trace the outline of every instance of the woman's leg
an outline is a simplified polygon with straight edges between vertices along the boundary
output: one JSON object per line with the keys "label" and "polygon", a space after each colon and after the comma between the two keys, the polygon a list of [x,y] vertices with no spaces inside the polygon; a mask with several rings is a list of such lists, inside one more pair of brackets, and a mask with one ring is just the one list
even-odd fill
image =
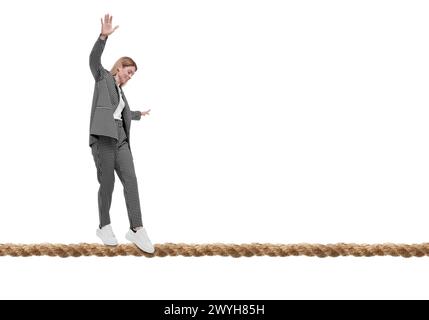
{"label": "woman's leg", "polygon": [[138,187],[132,155],[127,142],[126,141],[122,141],[118,148],[118,152],[116,158],[115,169],[123,185],[123,190],[127,208],[130,225],[130,228],[134,228],[141,227],[142,225],[141,209],[140,205]]}
{"label": "woman's leg", "polygon": [[92,152],[97,171],[97,178],[100,185],[98,193],[98,200],[100,228],[110,224],[110,214],[109,214],[114,186],[115,179],[114,174],[116,141],[112,138],[100,136],[97,142],[92,145]]}

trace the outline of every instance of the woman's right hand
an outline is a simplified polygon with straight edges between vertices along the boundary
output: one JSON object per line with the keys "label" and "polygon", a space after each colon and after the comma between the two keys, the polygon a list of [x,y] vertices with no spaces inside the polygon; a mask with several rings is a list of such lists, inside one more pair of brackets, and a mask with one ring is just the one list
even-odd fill
{"label": "woman's right hand", "polygon": [[102,17],[101,19],[101,22],[102,26],[101,31],[101,35],[104,37],[106,37],[113,33],[119,26],[112,27],[112,19],[113,17],[108,14],[107,13],[104,17],[104,22]]}

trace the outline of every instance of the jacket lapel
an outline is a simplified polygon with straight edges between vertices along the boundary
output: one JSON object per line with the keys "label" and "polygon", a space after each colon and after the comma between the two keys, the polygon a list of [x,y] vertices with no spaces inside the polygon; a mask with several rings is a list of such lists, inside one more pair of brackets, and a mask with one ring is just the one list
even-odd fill
{"label": "jacket lapel", "polygon": [[131,122],[131,112],[126,98],[125,95],[121,89],[122,93],[122,97],[124,101],[125,105],[125,106],[122,112],[122,116],[125,124],[125,128],[126,130],[127,136],[129,135],[129,131]]}
{"label": "jacket lapel", "polygon": [[118,96],[118,102],[120,98],[119,95],[121,94],[125,104],[125,106],[122,112],[122,116],[124,123],[125,130],[127,135],[127,137],[129,137],[129,133],[131,122],[131,112],[126,98],[122,88],[120,92],[116,84],[114,77],[111,74],[111,80]]}

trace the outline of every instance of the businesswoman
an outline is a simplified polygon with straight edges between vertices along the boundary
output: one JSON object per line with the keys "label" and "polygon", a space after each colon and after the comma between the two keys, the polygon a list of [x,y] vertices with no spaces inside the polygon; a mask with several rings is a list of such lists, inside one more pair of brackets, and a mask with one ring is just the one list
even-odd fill
{"label": "businesswoman", "polygon": [[122,57],[116,62],[110,71],[104,69],[101,63],[101,56],[108,38],[119,26],[112,28],[112,17],[107,13],[101,21],[101,32],[95,43],[91,52],[89,61],[92,74],[95,80],[95,84],[90,121],[90,135],[89,142],[97,171],[97,177],[99,184],[98,199],[99,217],[100,223],[96,233],[105,245],[114,246],[118,244],[110,223],[110,208],[115,179],[115,170],[122,184],[131,229],[126,234],[126,239],[132,242],[145,252],[154,253],[154,248],[143,225],[139,198],[138,187],[130,145],[130,134],[131,120],[140,120],[141,116],[149,115],[150,110],[144,112],[136,111],[131,111],[122,88],[132,77],[137,70],[137,64],[129,57]]}

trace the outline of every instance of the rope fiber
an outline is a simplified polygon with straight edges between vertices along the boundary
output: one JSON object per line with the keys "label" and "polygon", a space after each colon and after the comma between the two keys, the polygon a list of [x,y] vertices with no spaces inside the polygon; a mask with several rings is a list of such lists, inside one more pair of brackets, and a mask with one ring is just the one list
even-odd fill
{"label": "rope fiber", "polygon": [[232,244],[217,243],[211,244],[194,244],[174,243],[156,244],[154,254],[144,253],[132,244],[122,244],[115,247],[110,247],[99,244],[82,243],[78,244],[52,244],[48,243],[40,244],[7,244],[0,244],[0,256],[25,257],[34,256],[67,257],[95,256],[102,257],[127,256],[162,257],[173,256],[196,257],[208,256],[241,257],[263,256],[278,257],[300,256],[319,257],[338,257],[343,256],[366,257],[378,256],[411,257],[421,257],[429,255],[429,243],[415,244],[397,244],[393,243],[379,244],[349,244],[345,243],[329,244],[272,244],[268,243]]}

